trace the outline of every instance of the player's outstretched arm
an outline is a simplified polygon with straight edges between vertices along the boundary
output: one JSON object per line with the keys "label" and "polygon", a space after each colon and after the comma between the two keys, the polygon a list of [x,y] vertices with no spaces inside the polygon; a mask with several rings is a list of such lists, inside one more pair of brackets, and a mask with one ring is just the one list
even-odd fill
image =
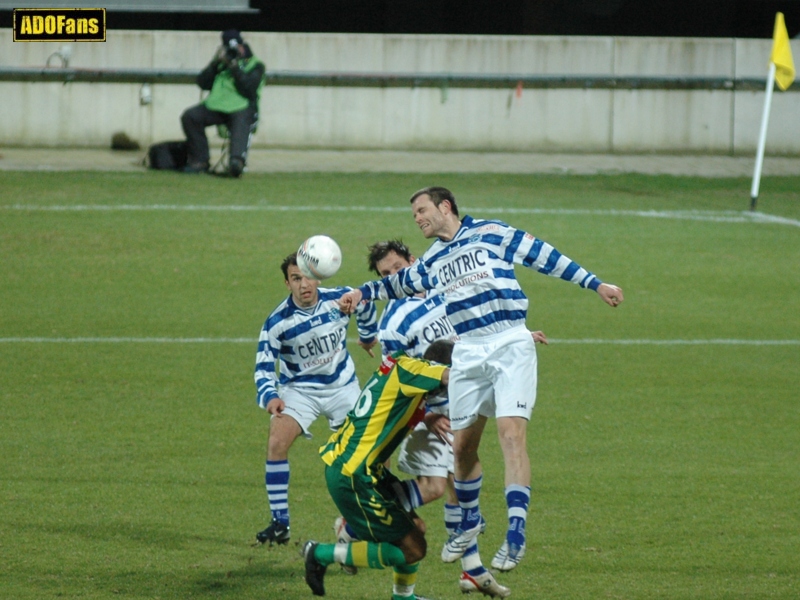
{"label": "player's outstretched arm", "polygon": [[362,297],[362,293],[360,289],[356,288],[342,295],[339,300],[339,309],[345,314],[352,314],[361,301]]}
{"label": "player's outstretched arm", "polygon": [[624,301],[623,291],[619,286],[603,283],[598,286],[596,291],[604,302],[613,307],[617,306]]}

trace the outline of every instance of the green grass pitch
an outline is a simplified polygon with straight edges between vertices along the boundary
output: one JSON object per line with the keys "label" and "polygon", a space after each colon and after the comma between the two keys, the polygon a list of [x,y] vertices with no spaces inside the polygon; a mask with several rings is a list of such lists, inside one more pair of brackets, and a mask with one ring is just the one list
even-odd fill
{"label": "green grass pitch", "polygon": [[[497,579],[512,589],[512,598],[563,599],[637,598],[746,599],[800,598],[800,177],[764,178],[758,215],[747,214],[749,181],[633,175],[571,176],[340,174],[248,174],[240,180],[170,174],[0,172],[0,599],[307,599],[299,547],[305,539],[331,540],[335,509],[325,491],[317,448],[329,435],[325,423],[315,423],[313,441],[297,440],[291,454],[292,541],[287,547],[253,547],[254,534],[269,522],[263,477],[268,418],[255,406],[252,375],[257,335],[267,314],[287,294],[278,265],[306,236],[326,232],[342,245],[345,264],[330,284],[355,285],[369,279],[364,250],[373,241],[401,236],[418,255],[428,246],[412,221],[407,197],[425,184],[452,188],[464,213],[503,220],[536,234],[599,276],[624,288],[627,301],[614,311],[590,292],[518,267],[518,275],[530,300],[529,327],[544,330],[553,342],[539,351],[539,394],[528,433],[533,475],[528,554],[518,569]],[[479,542],[487,564],[505,533],[502,461],[492,423],[480,448],[486,471],[481,505],[490,525]],[[428,525],[429,555],[420,568],[417,592],[436,599],[458,599],[459,566],[441,564],[442,503],[421,510]],[[325,581],[330,600],[390,598],[391,571],[364,571],[350,578],[333,565]],[[377,363],[351,343],[362,382]]]}

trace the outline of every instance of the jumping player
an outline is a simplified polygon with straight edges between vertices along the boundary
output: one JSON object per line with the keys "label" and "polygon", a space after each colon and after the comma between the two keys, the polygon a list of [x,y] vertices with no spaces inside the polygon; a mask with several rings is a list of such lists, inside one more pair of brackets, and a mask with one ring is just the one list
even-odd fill
{"label": "jumping player", "polygon": [[[402,443],[399,450],[397,464],[398,469],[416,478],[403,480],[397,491],[407,508],[414,509],[434,501],[447,494],[444,506],[444,523],[449,535],[457,529],[461,521],[461,512],[453,482],[454,465],[447,395],[433,397],[428,395],[425,421],[417,426]],[[383,357],[401,349],[411,356],[422,356],[429,346],[438,339],[456,341],[458,337],[446,314],[443,295],[427,293],[389,301],[379,319],[378,336]],[[458,584],[462,592],[480,591],[487,596],[503,598],[510,596],[510,588],[500,585],[481,562],[477,540],[473,540],[461,559],[462,572]],[[382,277],[390,276],[417,261],[407,246],[400,239],[374,243],[369,249],[368,260],[369,269]]]}
{"label": "jumping player", "polygon": [[449,563],[458,559],[481,530],[479,498],[483,476],[478,450],[487,418],[495,416],[505,465],[505,491],[509,521],[506,539],[492,560],[492,566],[503,571],[515,568],[524,555],[526,547],[525,527],[530,496],[530,464],[526,446],[526,429],[536,397],[536,352],[533,339],[525,326],[528,302],[516,278],[513,265],[519,264],[595,291],[604,302],[615,308],[625,299],[619,287],[605,283],[556,250],[553,246],[501,221],[460,218],[455,197],[447,188],[431,187],[416,192],[410,200],[415,221],[426,238],[437,238],[417,263],[379,281],[370,282],[342,296],[339,307],[348,314],[364,299],[395,299],[434,289],[444,293],[447,313],[459,337],[454,352],[454,365],[450,390],[450,421],[454,432],[455,486],[462,512],[462,522],[443,549],[442,559]]}
{"label": "jumping player", "polygon": [[[254,375],[257,392],[257,404],[271,415],[267,452],[265,483],[271,512],[271,524],[256,536],[258,542],[286,544],[290,537],[290,525],[288,495],[290,474],[288,452],[295,439],[301,435],[310,439],[309,427],[320,414],[326,416],[332,431],[339,427],[358,398],[360,391],[353,360],[346,348],[346,334],[350,317],[338,309],[339,298],[351,288],[321,288],[318,281],[304,276],[297,266],[296,253],[285,257],[281,267],[290,295],[276,307],[266,320],[260,334]],[[373,303],[365,303],[355,311],[360,345],[368,351],[377,343],[376,309]]]}

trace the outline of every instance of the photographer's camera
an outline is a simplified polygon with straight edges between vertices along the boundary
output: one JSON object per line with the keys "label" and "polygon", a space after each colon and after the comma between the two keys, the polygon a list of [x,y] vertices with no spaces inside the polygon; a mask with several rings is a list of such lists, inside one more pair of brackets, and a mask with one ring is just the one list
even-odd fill
{"label": "photographer's camera", "polygon": [[228,44],[225,49],[225,53],[228,60],[234,60],[239,57],[238,42],[234,39],[228,40]]}

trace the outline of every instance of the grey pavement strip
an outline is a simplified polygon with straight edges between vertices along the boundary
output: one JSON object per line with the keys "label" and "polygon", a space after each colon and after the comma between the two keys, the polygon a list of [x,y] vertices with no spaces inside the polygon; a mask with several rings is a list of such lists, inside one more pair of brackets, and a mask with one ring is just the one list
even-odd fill
{"label": "grey pavement strip", "polygon": [[[636,173],[698,176],[707,177],[753,177],[755,156],[651,154],[533,153],[521,152],[453,152],[381,150],[322,150],[254,148],[250,150],[247,172],[259,173],[282,172],[323,172],[464,173],[481,172],[494,173],[597,174]],[[143,161],[145,151],[115,151],[108,149],[52,148],[0,148],[0,171],[65,171],[80,170],[137,172],[144,170]],[[800,175],[800,157],[767,156],[763,166],[763,176]]]}

